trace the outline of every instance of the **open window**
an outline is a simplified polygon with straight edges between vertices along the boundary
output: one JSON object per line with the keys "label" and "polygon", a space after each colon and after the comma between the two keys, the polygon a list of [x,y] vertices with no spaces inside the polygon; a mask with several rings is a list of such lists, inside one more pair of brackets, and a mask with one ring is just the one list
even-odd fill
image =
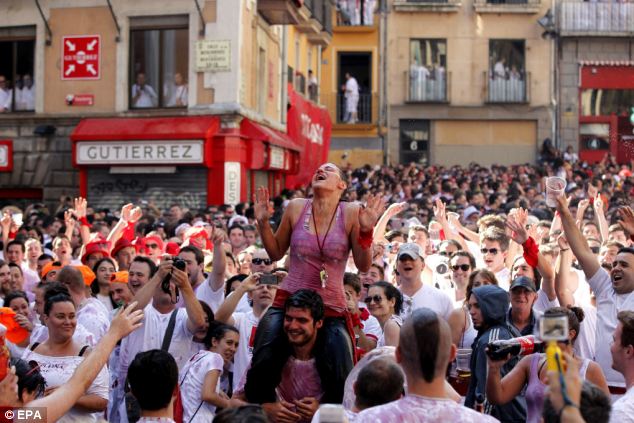
{"label": "open window", "polygon": [[18,27],[14,28],[4,28],[0,29],[0,67],[0,112],[26,112],[35,110],[34,62],[35,58],[35,27]]}

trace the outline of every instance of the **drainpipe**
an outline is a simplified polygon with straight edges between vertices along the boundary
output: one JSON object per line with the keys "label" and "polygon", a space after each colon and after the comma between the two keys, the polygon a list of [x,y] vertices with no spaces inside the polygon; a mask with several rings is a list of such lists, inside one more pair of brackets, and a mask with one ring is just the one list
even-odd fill
{"label": "drainpipe", "polygon": [[287,84],[288,74],[288,40],[287,27],[283,25],[282,30],[282,51],[281,64],[282,68],[281,73],[281,95],[280,104],[281,108],[280,113],[280,122],[284,125],[286,125],[287,119],[288,88]]}
{"label": "drainpipe", "polygon": [[387,59],[387,15],[388,11],[387,0],[381,0],[380,3],[379,39],[380,61],[379,95],[378,104],[379,115],[377,123],[377,129],[381,141],[383,153],[383,164],[389,164],[389,150],[387,134],[383,134],[383,128],[387,128]]}

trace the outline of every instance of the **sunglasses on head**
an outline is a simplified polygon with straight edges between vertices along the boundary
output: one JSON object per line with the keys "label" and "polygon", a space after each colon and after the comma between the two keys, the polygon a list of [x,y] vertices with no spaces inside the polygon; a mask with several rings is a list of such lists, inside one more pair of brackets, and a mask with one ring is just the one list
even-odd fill
{"label": "sunglasses on head", "polygon": [[253,258],[252,261],[253,264],[258,265],[264,264],[265,265],[271,265],[272,261],[270,259],[258,258]]}
{"label": "sunglasses on head", "polygon": [[378,304],[382,302],[383,297],[379,295],[375,295],[373,296],[369,296],[365,298],[364,302],[369,305],[370,304],[374,301],[374,302]]}
{"label": "sunglasses on head", "polygon": [[470,269],[470,265],[468,264],[464,264],[460,265],[457,265],[451,266],[452,270],[455,271],[459,270],[459,269],[466,272],[467,271]]}
{"label": "sunglasses on head", "polygon": [[493,248],[487,249],[488,248],[483,248],[480,250],[483,255],[489,253],[493,255],[497,255],[499,251],[497,248]]}

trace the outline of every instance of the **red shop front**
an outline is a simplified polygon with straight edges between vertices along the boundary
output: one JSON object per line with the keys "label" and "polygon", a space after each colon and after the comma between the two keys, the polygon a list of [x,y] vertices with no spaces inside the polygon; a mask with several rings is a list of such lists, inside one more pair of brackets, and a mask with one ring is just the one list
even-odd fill
{"label": "red shop front", "polygon": [[237,127],[222,128],[218,116],[197,116],[190,117],[122,118],[84,119],[71,134],[73,163],[80,171],[80,194],[88,199],[94,208],[119,209],[125,202],[153,202],[158,208],[166,208],[173,204],[180,204],[195,210],[211,204],[237,204],[250,198],[254,186],[267,185],[275,195],[287,184],[286,179],[299,173],[303,148],[285,134],[244,118]]}
{"label": "red shop front", "polygon": [[579,153],[580,159],[593,163],[601,160],[608,152],[615,156],[619,163],[629,163],[634,157],[634,129],[630,121],[631,107],[634,107],[634,62],[628,61],[600,61],[598,62],[582,62],[580,70],[579,113]]}

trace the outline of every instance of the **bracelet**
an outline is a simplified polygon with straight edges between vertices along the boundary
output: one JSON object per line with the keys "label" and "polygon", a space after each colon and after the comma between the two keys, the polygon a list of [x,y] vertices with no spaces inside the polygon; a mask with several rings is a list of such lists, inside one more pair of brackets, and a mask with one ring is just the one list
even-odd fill
{"label": "bracelet", "polygon": [[80,221],[81,226],[84,226],[91,227],[90,223],[88,221],[86,216],[84,216],[78,219],[79,223]]}

